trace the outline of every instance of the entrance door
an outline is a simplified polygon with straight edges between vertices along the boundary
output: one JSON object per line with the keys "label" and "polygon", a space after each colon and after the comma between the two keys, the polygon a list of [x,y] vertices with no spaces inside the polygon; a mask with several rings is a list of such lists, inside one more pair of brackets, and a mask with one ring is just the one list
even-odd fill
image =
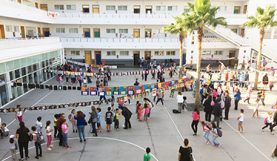
{"label": "entrance door", "polygon": [[152,34],[152,29],[145,29],[145,38],[151,38]]}
{"label": "entrance door", "polygon": [[95,60],[94,65],[101,65],[101,51],[95,51]]}
{"label": "entrance door", "polygon": [[133,29],[133,38],[140,38],[140,29]]}
{"label": "entrance door", "polygon": [[39,3],[35,2],[35,7],[38,8],[38,4]]}
{"label": "entrance door", "polygon": [[40,4],[40,9],[43,10],[48,11],[48,4]]}
{"label": "entrance door", "polygon": [[100,38],[100,28],[94,28],[93,30],[94,34],[94,38]]}
{"label": "entrance door", "polygon": [[152,14],[152,6],[146,6],[145,9],[145,13],[148,14]]}
{"label": "entrance door", "polygon": [[50,35],[50,33],[49,28],[42,28],[43,36],[45,37],[49,37]]}
{"label": "entrance door", "polygon": [[135,5],[134,8],[134,14],[140,14],[140,6],[139,5]]}
{"label": "entrance door", "polygon": [[236,63],[236,51],[229,51],[229,66],[234,67]]}
{"label": "entrance door", "polygon": [[83,5],[82,8],[83,13],[89,13],[90,12],[89,9],[89,5]]}
{"label": "entrance door", "polygon": [[91,37],[90,32],[90,28],[85,28],[84,27],[83,32],[85,38],[90,38]]}
{"label": "entrance door", "polygon": [[25,29],[25,27],[23,26],[20,27],[21,31],[21,38],[26,38]]}
{"label": "entrance door", "polygon": [[134,51],[133,54],[133,60],[134,66],[139,66],[140,56],[140,52],[138,51]]}
{"label": "entrance door", "polygon": [[146,51],[145,50],[144,55],[145,60],[151,60],[151,51]]}
{"label": "entrance door", "polygon": [[92,13],[95,14],[99,14],[100,12],[100,10],[99,5],[93,5],[92,8]]}
{"label": "entrance door", "polygon": [[5,34],[4,25],[0,25],[0,39],[5,39]]}
{"label": "entrance door", "polygon": [[91,51],[85,51],[85,63],[89,65],[93,64],[92,63],[92,55]]}

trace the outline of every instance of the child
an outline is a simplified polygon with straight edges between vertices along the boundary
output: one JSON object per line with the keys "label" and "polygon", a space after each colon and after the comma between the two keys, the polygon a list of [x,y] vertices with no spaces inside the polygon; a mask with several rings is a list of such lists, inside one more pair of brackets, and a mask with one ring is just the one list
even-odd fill
{"label": "child", "polygon": [[102,132],[101,122],[102,118],[101,109],[99,106],[97,109],[97,128],[98,132],[102,133],[100,132]]}
{"label": "child", "polygon": [[111,107],[108,107],[108,110],[105,115],[106,125],[107,132],[110,132],[111,130],[111,126],[112,122],[113,114],[111,111]]}
{"label": "child", "polygon": [[204,134],[203,135],[204,139],[205,137],[206,143],[207,144],[211,143],[210,142],[209,137],[211,129],[211,127],[203,121],[201,121],[201,123],[203,130]]}
{"label": "child", "polygon": [[39,159],[39,157],[42,157],[42,150],[41,145],[39,132],[38,134],[37,129],[35,126],[32,126],[32,133],[33,141],[35,145],[36,151],[36,157],[34,158]]}
{"label": "child", "polygon": [[24,111],[23,112],[20,106],[21,105],[17,105],[17,109],[18,109],[16,113],[16,116],[19,122],[22,122],[23,121],[23,117]]}
{"label": "child", "polygon": [[9,130],[6,126],[6,123],[2,123],[2,126],[0,128],[2,129],[0,129],[2,132],[1,137],[5,137],[9,136]]}
{"label": "child", "polygon": [[258,119],[259,115],[259,107],[260,105],[259,104],[260,98],[257,98],[256,101],[256,105],[254,109],[254,113],[252,114],[252,118],[256,117],[255,116],[255,113]]}
{"label": "child", "polygon": [[150,161],[151,157],[150,153],[151,151],[151,150],[148,146],[146,149],[146,154],[144,154],[144,161]]}
{"label": "child", "polygon": [[10,145],[11,156],[12,154],[12,159],[13,161],[17,161],[16,151],[17,149],[17,143],[16,143],[14,138],[16,137],[13,135],[12,136],[11,134],[10,139],[9,141],[11,146]]}
{"label": "child", "polygon": [[51,121],[49,119],[46,123],[46,128],[47,142],[47,147],[49,151],[53,150],[51,148],[54,146],[50,143],[52,143],[52,132],[53,130],[50,125],[51,125]]}
{"label": "child", "polygon": [[61,127],[62,135],[63,142],[62,142],[64,147],[66,148],[70,148],[68,145],[68,133],[69,129],[68,131],[68,125],[65,118],[64,120],[63,118]]}
{"label": "child", "polygon": [[141,104],[140,102],[137,106],[137,117],[139,121],[142,121],[143,109],[141,105]]}
{"label": "child", "polygon": [[144,105],[144,120],[147,122],[149,116],[150,110],[150,108],[146,102]]}
{"label": "child", "polygon": [[114,122],[114,127],[116,130],[119,129],[119,119],[120,115],[118,107],[115,112],[114,120],[115,124]]}
{"label": "child", "polygon": [[243,128],[244,114],[244,110],[242,109],[239,111],[241,112],[239,117],[236,119],[239,120],[238,125],[238,131],[242,133],[243,133]]}
{"label": "child", "polygon": [[72,125],[73,133],[75,133],[76,132],[77,134],[77,126],[76,119],[75,121],[74,116],[76,116],[76,112],[75,109],[72,109],[71,113],[68,115],[68,119],[71,123]]}
{"label": "child", "polygon": [[[138,113],[138,106],[140,103],[138,100],[136,103],[136,113]],[[138,119],[138,116],[137,117]]]}
{"label": "child", "polygon": [[113,94],[111,97],[111,103],[112,111],[114,111],[114,107],[115,99]]}

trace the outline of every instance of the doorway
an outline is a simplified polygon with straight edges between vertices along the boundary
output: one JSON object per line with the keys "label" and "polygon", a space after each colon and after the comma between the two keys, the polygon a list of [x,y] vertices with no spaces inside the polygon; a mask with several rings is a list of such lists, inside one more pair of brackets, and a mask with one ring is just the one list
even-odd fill
{"label": "doorway", "polygon": [[140,38],[140,29],[133,29],[133,38]]}
{"label": "doorway", "polygon": [[35,7],[38,8],[39,8],[39,6],[37,2],[35,2]]}
{"label": "doorway", "polygon": [[90,32],[90,28],[83,28],[83,34],[85,38],[90,38],[91,37]]}
{"label": "doorway", "polygon": [[144,54],[144,59],[147,60],[151,60],[151,51],[145,51]]}
{"label": "doorway", "polygon": [[231,50],[230,52],[229,50],[229,66],[234,67],[236,63],[236,51]]}
{"label": "doorway", "polygon": [[89,65],[93,64],[92,63],[92,55],[91,51],[85,51],[85,63]]}
{"label": "doorway", "polygon": [[95,58],[94,65],[101,65],[101,51],[95,51],[95,56],[94,54]]}
{"label": "doorway", "polygon": [[140,51],[134,51],[133,54],[133,60],[134,66],[139,66],[140,58]]}
{"label": "doorway", "polygon": [[48,4],[40,4],[40,9],[43,10],[48,11]]}
{"label": "doorway", "polygon": [[0,25],[0,39],[5,39],[5,34],[4,25]]}
{"label": "doorway", "polygon": [[145,29],[145,38],[151,38],[152,34],[152,29]]}
{"label": "doorway", "polygon": [[134,14],[140,14],[140,6],[139,5],[135,5],[134,8]]}
{"label": "doorway", "polygon": [[42,37],[41,30],[40,26],[39,28],[38,26],[38,37]]}
{"label": "doorway", "polygon": [[95,28],[93,29],[94,37],[95,38],[100,38],[100,28]]}
{"label": "doorway", "polygon": [[95,14],[99,14],[100,12],[100,10],[99,5],[93,5],[92,8],[92,13]]}
{"label": "doorway", "polygon": [[152,6],[145,6],[145,13],[148,14],[152,14]]}
{"label": "doorway", "polygon": [[49,28],[42,28],[43,36],[45,37],[49,37],[50,36],[50,32]]}
{"label": "doorway", "polygon": [[89,9],[89,5],[82,5],[82,9],[83,13],[89,13],[90,12]]}
{"label": "doorway", "polygon": [[21,38],[26,38],[25,29],[25,27],[23,26],[20,27],[21,31]]}

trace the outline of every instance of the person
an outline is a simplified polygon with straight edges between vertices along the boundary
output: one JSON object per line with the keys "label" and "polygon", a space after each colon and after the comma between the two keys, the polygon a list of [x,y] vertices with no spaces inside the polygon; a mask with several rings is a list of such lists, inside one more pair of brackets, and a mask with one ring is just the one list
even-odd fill
{"label": "person", "polygon": [[107,132],[110,132],[111,130],[111,126],[112,122],[113,114],[111,111],[111,107],[108,107],[108,110],[105,115],[106,125]]}
{"label": "person", "polygon": [[19,125],[20,126],[18,130],[17,128],[16,135],[16,136],[18,143],[20,154],[21,161],[25,160],[23,158],[23,148],[25,152],[25,159],[27,160],[29,158],[28,151],[29,137],[29,132],[30,132],[28,128],[26,127],[25,126],[24,122],[20,122]]}
{"label": "person", "polygon": [[192,153],[192,149],[189,145],[189,141],[186,137],[184,140],[184,146],[180,146],[179,150],[178,161],[191,161],[193,160]]}
{"label": "person", "polygon": [[262,81],[265,88],[268,84],[269,82],[269,79],[267,73],[263,76]]}
{"label": "person", "polygon": [[122,117],[123,115],[125,119],[124,128],[124,129],[128,129],[131,128],[131,124],[130,120],[132,115],[132,113],[127,107],[123,106],[119,106],[119,108],[120,108],[122,112],[121,111],[122,115]]}
{"label": "person", "polygon": [[75,117],[74,115],[74,120],[76,120],[77,124],[76,123],[77,127],[80,141],[81,143],[84,139],[84,142],[86,142],[85,134],[84,130],[85,132],[85,127],[87,124],[86,120],[85,119],[86,115],[81,111],[77,111],[77,115]]}
{"label": "person", "polygon": [[184,97],[181,92],[178,92],[177,98],[175,99],[177,99],[178,107],[178,111],[181,113],[183,102],[183,97]]}
{"label": "person", "polygon": [[115,98],[113,94],[111,97],[111,110],[114,111]]}
{"label": "person", "polygon": [[248,104],[250,104],[250,100],[252,92],[252,88],[249,84],[247,92],[247,96],[244,100],[245,103],[247,101]]}
{"label": "person", "polygon": [[53,146],[52,143],[52,135],[53,129],[51,127],[51,122],[49,119],[46,123],[46,129],[47,143],[47,148],[50,152],[51,151]]}
{"label": "person", "polygon": [[144,105],[144,121],[148,122],[147,121],[149,116],[150,110],[150,108],[148,104],[146,102]]}
{"label": "person", "polygon": [[252,113],[252,118],[256,117],[255,116],[255,113],[258,119],[259,116],[259,105],[260,107],[259,103],[260,99],[258,97],[256,100],[256,103],[253,114]]}
{"label": "person", "polygon": [[265,128],[269,127],[271,133],[273,134],[273,128],[272,130],[273,122],[273,116],[271,111],[267,113],[267,116],[264,120],[264,124],[266,125],[262,127],[262,132]]}
{"label": "person", "polygon": [[210,133],[211,129],[209,125],[210,124],[207,124],[203,121],[201,121],[201,123],[203,130],[204,133],[203,136],[206,141],[206,144],[209,144],[210,143],[209,138]]}
{"label": "person", "polygon": [[59,114],[55,114],[54,117],[54,138],[57,138],[58,136],[58,131],[57,122],[59,118]]}
{"label": "person", "polygon": [[71,123],[72,125],[73,133],[75,133],[76,132],[77,134],[77,129],[75,116],[76,114],[76,110],[74,109],[72,109],[70,114],[68,115],[68,119]]}
{"label": "person", "polygon": [[260,99],[262,103],[263,106],[265,106],[264,99],[265,101],[265,90],[262,90]]}
{"label": "person", "polygon": [[273,160],[271,161],[277,161],[277,144],[275,148],[273,151],[272,156],[271,156]]}
{"label": "person", "polygon": [[174,96],[175,90],[175,86],[173,85],[170,89],[170,96],[169,97],[173,98]]}
{"label": "person", "polygon": [[163,94],[161,90],[159,89],[157,93],[157,97],[156,106],[158,102],[161,101],[162,105],[164,105],[163,100]]}
{"label": "person", "polygon": [[11,135],[10,138],[9,142],[10,144],[11,157],[13,161],[18,161],[16,154],[16,152],[18,148],[17,144],[15,140],[15,136],[13,135]]}
{"label": "person", "polygon": [[212,137],[212,142],[214,146],[218,147],[220,145],[218,141],[217,140],[218,136],[219,138],[219,133],[218,132],[219,130],[214,122],[212,124],[212,131],[211,129]]}
{"label": "person", "polygon": [[220,103],[220,98],[217,98],[215,101],[215,106],[214,104],[213,111],[214,117],[213,122],[216,122],[217,128],[220,128],[220,119],[222,115],[222,109]]}
{"label": "person", "polygon": [[276,125],[277,127],[277,110],[276,110],[273,115],[273,123],[271,127],[272,132],[274,128]]}
{"label": "person", "polygon": [[229,112],[231,105],[231,97],[229,96],[229,92],[227,91],[225,92],[224,103],[225,115],[224,119],[227,120],[229,119]]}
{"label": "person", "polygon": [[115,111],[114,122],[114,127],[116,130],[119,129],[119,121],[120,113],[118,107]]}
{"label": "person", "polygon": [[140,104],[142,103],[138,103],[137,106],[137,119],[140,121],[142,121],[143,109],[142,105]]}
{"label": "person", "polygon": [[193,112],[192,113],[192,120],[191,127],[194,133],[193,136],[196,136],[197,135],[198,125],[200,118],[200,111],[199,113],[198,109],[195,108]]}
{"label": "person", "polygon": [[63,114],[59,114],[58,117],[57,124],[58,134],[59,142],[59,146],[63,146],[63,136],[62,127],[61,129],[64,119],[64,115]]}
{"label": "person", "polygon": [[97,131],[101,133],[102,131],[102,125],[101,127],[102,117],[101,109],[99,106],[97,109]]}
{"label": "person", "polygon": [[70,148],[68,144],[68,132],[69,130],[68,125],[65,118],[64,120],[63,118],[61,126],[62,136],[63,142],[62,142],[64,147],[66,148]]}
{"label": "person", "polygon": [[17,105],[16,117],[19,122],[23,122],[23,116],[25,111],[23,109],[23,112],[20,106],[21,105]]}
{"label": "person", "polygon": [[146,154],[144,154],[144,161],[150,161],[151,159],[151,155],[150,154],[151,150],[148,146],[146,149]]}
{"label": "person", "polygon": [[234,96],[235,106],[235,110],[238,110],[238,104],[241,99],[241,93],[238,87],[237,89],[236,87]]}
{"label": "person", "polygon": [[41,143],[40,136],[42,135],[38,134],[41,132],[38,132],[36,126],[33,126],[31,127],[32,131],[32,137],[34,138],[32,138],[35,145],[36,151],[36,157],[34,158],[39,159],[39,157],[42,157],[42,152]]}
{"label": "person", "polygon": [[38,117],[37,118],[36,125],[36,129],[38,133],[42,134],[42,130],[43,126],[42,121],[41,123],[42,117],[40,116]]}
{"label": "person", "polygon": [[91,109],[89,122],[91,125],[91,129],[92,129],[91,133],[94,133],[94,136],[98,136],[97,133],[96,127],[97,125],[97,116],[98,118],[97,113],[95,106],[91,106]]}
{"label": "person", "polygon": [[1,137],[5,137],[9,136],[9,130],[6,125],[6,123],[1,123],[3,124],[0,124],[1,125],[0,128]]}
{"label": "person", "polygon": [[138,78],[136,78],[136,80],[134,84],[134,86],[138,86],[139,85]]}
{"label": "person", "polygon": [[203,105],[204,107],[205,117],[205,121],[211,122],[211,118],[213,107],[212,108],[212,103],[213,99],[211,95],[208,95],[207,99],[205,100]]}
{"label": "person", "polygon": [[243,133],[243,129],[244,115],[244,111],[242,108],[240,111],[240,116],[237,118],[238,122],[238,131],[242,133]]}

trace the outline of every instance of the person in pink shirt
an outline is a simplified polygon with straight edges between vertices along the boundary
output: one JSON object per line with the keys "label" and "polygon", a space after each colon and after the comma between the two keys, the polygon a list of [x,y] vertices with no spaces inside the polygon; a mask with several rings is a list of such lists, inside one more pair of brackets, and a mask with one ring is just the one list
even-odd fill
{"label": "person in pink shirt", "polygon": [[191,126],[194,133],[193,136],[196,136],[197,134],[198,125],[200,118],[200,112],[195,108],[193,112],[192,113],[192,121]]}
{"label": "person in pink shirt", "polygon": [[150,108],[148,104],[146,102],[144,105],[144,120],[147,121],[149,116],[150,110]]}
{"label": "person in pink shirt", "polygon": [[61,126],[63,138],[63,145],[65,148],[69,148],[68,143],[68,130],[69,132],[67,121],[66,123],[66,119],[64,119],[62,125]]}
{"label": "person in pink shirt", "polygon": [[142,105],[140,104],[142,103],[138,103],[137,106],[137,117],[139,121],[142,121],[143,109]]}

